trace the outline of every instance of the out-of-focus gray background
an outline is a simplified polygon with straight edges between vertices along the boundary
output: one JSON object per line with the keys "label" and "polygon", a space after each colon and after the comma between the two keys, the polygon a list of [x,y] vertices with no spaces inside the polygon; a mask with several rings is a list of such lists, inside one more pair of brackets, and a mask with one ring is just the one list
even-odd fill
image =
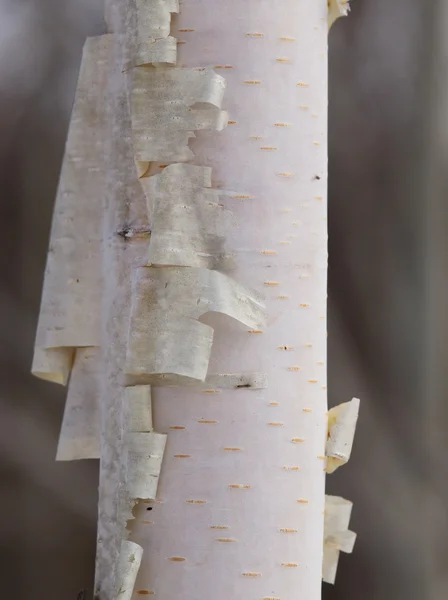
{"label": "out-of-focus gray background", "polygon": [[[448,276],[447,210],[448,130],[448,10],[445,0],[353,0],[350,18],[338,21],[330,35],[330,136],[329,405],[358,396],[363,401],[353,456],[348,466],[329,478],[328,491],[355,501],[351,526],[359,535],[353,556],[341,556],[336,587],[324,586],[324,600],[440,600],[448,598],[447,456],[446,371]],[[66,391],[31,377],[29,373],[54,198],[84,38],[104,31],[101,0],[0,0],[0,177],[1,181],[0,260],[0,349],[1,597],[17,600],[75,600],[81,588],[92,589],[95,546],[98,469],[96,462],[54,463],[54,458]]]}

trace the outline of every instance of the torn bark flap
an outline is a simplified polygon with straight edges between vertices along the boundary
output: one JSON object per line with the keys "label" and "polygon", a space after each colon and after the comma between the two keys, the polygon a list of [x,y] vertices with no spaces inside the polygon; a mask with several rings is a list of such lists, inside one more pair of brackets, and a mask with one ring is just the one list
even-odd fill
{"label": "torn bark flap", "polygon": [[129,58],[125,63],[125,69],[146,65],[175,65],[177,57],[177,39],[170,36],[171,14],[179,12],[179,0],[129,0],[129,5],[127,9],[127,44],[126,54]]}
{"label": "torn bark flap", "polygon": [[260,294],[239,284],[232,279],[216,271],[197,268],[144,268],[137,269],[134,283],[125,373],[139,383],[150,383],[158,380],[154,376],[179,376],[204,381],[206,376],[213,338],[213,328],[195,320],[209,312],[221,312],[252,328],[263,329],[265,325],[264,303]]}
{"label": "torn bark flap", "polygon": [[135,157],[139,174],[146,172],[149,161],[168,162],[188,161],[194,157],[193,153],[188,146],[188,140],[194,136],[194,130],[209,129],[219,131],[226,126],[228,118],[227,113],[221,109],[225,86],[225,79],[210,69],[200,68],[164,68],[158,69],[140,68],[131,70],[128,76],[132,78],[131,89],[131,110]]}
{"label": "torn bark flap", "polygon": [[149,218],[152,225],[152,233],[149,246],[148,263],[157,266],[188,266],[222,270],[231,268],[233,262],[232,257],[225,252],[225,238],[233,223],[232,213],[218,205],[219,190],[211,189],[211,168],[178,163],[167,166],[160,174],[140,180],[147,198]]}

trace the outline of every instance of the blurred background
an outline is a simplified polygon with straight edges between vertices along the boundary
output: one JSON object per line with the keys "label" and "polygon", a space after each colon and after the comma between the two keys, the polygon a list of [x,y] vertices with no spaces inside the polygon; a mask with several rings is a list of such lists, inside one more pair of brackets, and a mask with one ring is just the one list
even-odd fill
{"label": "blurred background", "polygon": [[[328,479],[328,491],[354,501],[351,528],[359,534],[353,556],[342,555],[335,587],[324,585],[323,600],[440,600],[448,598],[447,455],[446,376],[448,283],[446,272],[448,257],[448,212],[445,199],[448,189],[448,3],[444,0],[353,0],[350,18],[337,21],[330,34],[329,226],[330,240],[329,299],[329,406],[356,396],[363,400],[351,464]],[[0,347],[0,465],[2,486],[0,496],[0,553],[1,597],[19,600],[76,600],[81,589],[93,590],[98,472],[96,460],[57,464],[54,459],[66,390],[33,378],[29,374],[54,200],[84,38],[104,32],[102,0],[0,0],[0,186],[1,194],[0,313],[2,340]]]}

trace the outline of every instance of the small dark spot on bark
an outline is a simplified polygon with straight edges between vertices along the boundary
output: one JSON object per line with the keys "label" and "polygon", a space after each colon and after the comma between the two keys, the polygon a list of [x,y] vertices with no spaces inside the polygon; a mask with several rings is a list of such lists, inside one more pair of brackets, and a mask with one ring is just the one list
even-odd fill
{"label": "small dark spot on bark", "polygon": [[316,175],[312,178],[315,180],[319,180],[322,178],[318,175]]}
{"label": "small dark spot on bark", "polygon": [[78,284],[80,280],[78,279],[76,279],[76,281]]}
{"label": "small dark spot on bark", "polygon": [[128,241],[134,237],[137,236],[147,235],[151,233],[151,229],[143,227],[134,227],[130,225],[124,225],[122,228],[116,231],[116,234],[123,238],[126,241]]}
{"label": "small dark spot on bark", "polygon": [[145,510],[149,511],[153,510],[153,507],[147,507],[147,509]]}
{"label": "small dark spot on bark", "polygon": [[236,386],[236,389],[243,388],[250,388],[251,386],[252,385],[248,383],[246,384],[241,384]]}
{"label": "small dark spot on bark", "polygon": [[129,240],[130,237],[132,237],[132,231],[130,227],[125,226],[116,232],[116,233],[126,241]]}

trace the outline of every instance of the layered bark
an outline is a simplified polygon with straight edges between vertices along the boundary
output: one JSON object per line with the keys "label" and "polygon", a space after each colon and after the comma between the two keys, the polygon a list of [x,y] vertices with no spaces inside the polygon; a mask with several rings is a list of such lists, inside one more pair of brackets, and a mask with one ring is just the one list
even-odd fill
{"label": "layered bark", "polygon": [[310,5],[290,1],[276,11],[269,3],[246,6],[244,12],[236,1],[210,7],[206,2],[196,1],[183,4],[171,33],[178,38],[178,65],[192,69],[215,67],[216,72],[224,73],[227,85],[223,105],[229,115],[227,129],[218,133],[198,133],[190,143],[196,165],[211,167],[213,187],[234,192],[219,199],[237,220],[226,236],[226,250],[234,255],[232,278],[265,294],[269,324],[262,334],[258,328],[244,328],[219,315],[208,315],[204,321],[215,329],[209,372],[265,371],[269,382],[267,390],[236,389],[204,394],[202,390],[154,387],[152,393],[154,427],[169,435],[155,504],[138,504],[130,538],[145,548],[135,590],[163,597],[224,598],[246,595],[256,598],[290,598],[299,588],[303,597],[313,599],[320,596],[322,566],[325,447],[327,430],[325,361],[326,357],[326,76],[327,23],[325,2]]}

